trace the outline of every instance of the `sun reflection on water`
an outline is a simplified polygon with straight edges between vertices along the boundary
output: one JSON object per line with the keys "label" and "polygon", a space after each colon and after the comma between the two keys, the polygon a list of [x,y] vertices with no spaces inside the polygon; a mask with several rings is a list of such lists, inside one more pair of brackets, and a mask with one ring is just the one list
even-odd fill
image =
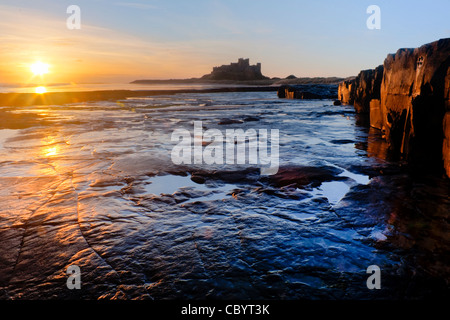
{"label": "sun reflection on water", "polygon": [[56,156],[58,153],[58,147],[56,146],[52,146],[54,147],[50,147],[46,149],[45,148],[44,155],[47,157]]}
{"label": "sun reflection on water", "polygon": [[42,147],[40,151],[41,156],[45,157],[46,158],[53,157],[58,155],[61,153],[61,149],[60,142],[56,136],[52,136],[50,135],[42,139]]}

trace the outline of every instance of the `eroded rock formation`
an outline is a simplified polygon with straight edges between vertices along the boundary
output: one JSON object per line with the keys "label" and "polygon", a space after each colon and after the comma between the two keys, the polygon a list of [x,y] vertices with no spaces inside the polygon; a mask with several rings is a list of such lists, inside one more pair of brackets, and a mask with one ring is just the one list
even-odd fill
{"label": "eroded rock formation", "polygon": [[373,99],[380,99],[380,89],[383,73],[383,66],[381,65],[374,69],[365,70],[361,71],[355,79],[341,82],[338,87],[338,96],[343,104],[353,104],[358,113],[370,113],[370,101]]}
{"label": "eroded rock formation", "polygon": [[352,105],[353,103],[353,99],[354,95],[352,91],[354,87],[354,79],[350,80],[347,80],[340,83],[338,87],[338,100],[339,98],[342,104]]}
{"label": "eroded rock formation", "polygon": [[414,161],[418,160],[428,162],[427,160],[434,162],[443,158],[444,115],[446,111],[445,98],[448,94],[445,90],[446,77],[450,66],[450,38],[431,43],[416,49],[399,49],[396,54],[388,55],[384,63],[385,67],[381,89],[381,111],[383,115],[383,123],[386,133],[394,147],[409,160]]}
{"label": "eroded rock formation", "polygon": [[380,88],[382,80],[383,74],[383,66],[381,65],[374,69],[367,70],[361,71],[354,81],[354,104],[355,108],[358,113],[370,113],[370,101],[373,99],[380,99]]}
{"label": "eroded rock formation", "polygon": [[370,125],[375,128],[383,130],[392,150],[400,155],[411,163],[441,166],[443,162],[448,176],[450,176],[450,108],[449,104],[450,62],[450,39],[443,39],[414,49],[400,49],[394,54],[389,54],[382,65],[373,70],[364,70],[351,82],[339,84],[339,96],[343,103],[349,104],[353,103],[357,113],[370,113]]}

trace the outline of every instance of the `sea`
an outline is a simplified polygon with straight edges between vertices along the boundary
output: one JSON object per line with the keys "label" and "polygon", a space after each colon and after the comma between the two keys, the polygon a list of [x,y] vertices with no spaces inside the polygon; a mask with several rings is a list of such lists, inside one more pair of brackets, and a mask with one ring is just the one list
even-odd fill
{"label": "sea", "polygon": [[209,84],[205,83],[170,83],[170,80],[165,84],[163,80],[161,83],[153,84],[116,83],[68,83],[44,84],[4,84],[0,83],[0,93],[35,93],[37,88],[45,88],[45,92],[76,92],[93,91],[116,90],[189,90],[187,89],[196,90],[219,88],[239,87],[242,85],[236,84],[228,84],[213,83]]}
{"label": "sea", "polygon": [[[351,106],[334,106],[332,100],[298,100],[278,99],[276,92],[245,92],[188,93],[58,105],[20,107],[0,106],[0,113],[9,119],[0,131],[0,299],[129,299],[169,300],[173,299],[352,300],[442,299],[449,296],[449,245],[450,181],[441,174],[416,172],[401,161],[390,158],[387,144],[376,130],[370,129]],[[194,140],[194,123],[201,124],[202,130],[225,135],[228,129],[249,132],[278,132],[278,138],[268,141],[278,146],[278,171],[262,175],[260,164],[247,157],[245,163],[192,161],[177,164],[173,156],[174,149],[180,142],[179,132],[191,133]],[[148,89],[199,88],[192,85],[164,86],[104,85],[71,88],[76,91],[120,88]],[[81,276],[80,289],[69,289],[67,269],[77,265]],[[200,148],[206,149],[211,141],[202,138]],[[251,140],[234,143],[249,148]],[[21,126],[7,125],[19,121]],[[215,140],[216,146],[225,141]]]}

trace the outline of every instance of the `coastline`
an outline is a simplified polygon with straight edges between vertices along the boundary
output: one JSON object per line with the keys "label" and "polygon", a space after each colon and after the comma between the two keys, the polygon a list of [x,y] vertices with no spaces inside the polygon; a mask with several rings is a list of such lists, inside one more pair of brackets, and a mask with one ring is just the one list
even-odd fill
{"label": "coastline", "polygon": [[[161,95],[170,95],[186,93],[211,93],[234,92],[261,92],[278,91],[282,86],[311,85],[336,85],[336,90],[340,82],[352,80],[353,77],[344,78],[334,77],[306,77],[298,78],[277,78],[258,80],[245,80],[241,81],[229,80],[210,80],[198,78],[184,79],[152,80],[136,80],[127,84],[132,86],[136,85],[136,89],[127,87],[126,89],[118,88],[88,88],[90,89],[80,88],[76,92],[71,88],[67,88],[67,91],[50,91],[42,94],[31,92],[0,92],[0,106],[19,107],[37,105],[53,105],[106,100],[119,100],[134,97],[139,97]],[[163,86],[163,89],[159,88],[152,88],[152,86]],[[183,85],[188,86],[187,88],[175,88]],[[199,86],[199,88],[194,88],[190,86]]]}
{"label": "coastline", "polygon": [[119,100],[134,97],[138,97],[162,95],[171,95],[185,93],[210,93],[233,92],[266,92],[271,91],[276,92],[279,86],[237,86],[235,87],[209,88],[205,89],[181,89],[159,90],[110,90],[90,91],[68,92],[50,92],[42,94],[34,93],[0,93],[0,106],[20,107],[24,106],[41,105],[54,105],[76,103],[92,101],[111,100]]}
{"label": "coastline", "polygon": [[239,81],[233,80],[212,80],[197,78],[186,79],[150,80],[143,79],[130,82],[130,84],[141,84],[145,85],[166,84],[193,84],[216,85],[218,84],[229,85],[264,86],[294,85],[299,84],[333,84],[337,85],[343,81],[350,80],[355,77],[348,77],[344,78],[338,77],[301,77],[299,78],[295,77],[293,78],[274,78],[258,80],[243,80]]}

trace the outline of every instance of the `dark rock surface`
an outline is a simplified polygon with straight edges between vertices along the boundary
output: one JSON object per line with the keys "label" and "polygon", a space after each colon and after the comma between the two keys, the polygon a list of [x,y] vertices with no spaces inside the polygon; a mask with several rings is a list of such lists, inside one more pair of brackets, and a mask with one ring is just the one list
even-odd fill
{"label": "dark rock surface", "polygon": [[[311,100],[304,103],[276,98],[272,92],[165,95],[144,98],[57,106],[27,108],[27,126],[1,142],[0,158],[0,300],[72,299],[207,300],[370,300],[443,299],[448,297],[450,235],[448,231],[450,204],[448,193],[450,182],[439,177],[415,177],[375,157],[383,154],[383,142],[367,139],[367,128],[355,125],[356,114],[348,107],[331,105],[330,101]],[[276,175],[262,177],[257,166],[225,165],[175,165],[169,155],[175,143],[170,139],[174,128],[192,128],[193,121],[202,121],[206,129],[227,129],[217,123],[230,117],[237,120],[249,117],[260,120],[232,124],[234,128],[257,129],[271,126],[281,131],[280,152],[282,162]],[[382,269],[382,286],[380,290],[368,290],[366,268],[374,263]],[[70,264],[81,268],[81,290],[69,290],[66,284]]]}
{"label": "dark rock surface", "polygon": [[443,150],[442,148],[443,156],[444,168],[446,172],[447,176],[449,176],[450,178],[450,112],[446,112],[444,119],[443,126],[444,131]]}
{"label": "dark rock surface", "polygon": [[450,68],[448,68],[445,83],[445,87],[444,91],[445,95],[445,108],[446,112],[444,117],[443,126],[444,137],[443,146],[443,155],[444,167],[448,176],[450,177]]}
{"label": "dark rock surface", "polygon": [[323,182],[336,180],[336,176],[343,172],[337,168],[333,167],[325,167],[318,168],[316,167],[298,166],[295,167],[288,167],[280,168],[277,174],[270,177],[270,183],[278,187],[284,187],[288,186],[293,187],[300,188],[310,184],[315,185],[319,185]]}
{"label": "dark rock surface", "polygon": [[306,85],[283,85],[279,87],[278,92],[278,98],[295,99],[335,99],[337,96],[337,85],[332,85],[320,84],[322,85],[308,84],[310,85],[304,84]]}

